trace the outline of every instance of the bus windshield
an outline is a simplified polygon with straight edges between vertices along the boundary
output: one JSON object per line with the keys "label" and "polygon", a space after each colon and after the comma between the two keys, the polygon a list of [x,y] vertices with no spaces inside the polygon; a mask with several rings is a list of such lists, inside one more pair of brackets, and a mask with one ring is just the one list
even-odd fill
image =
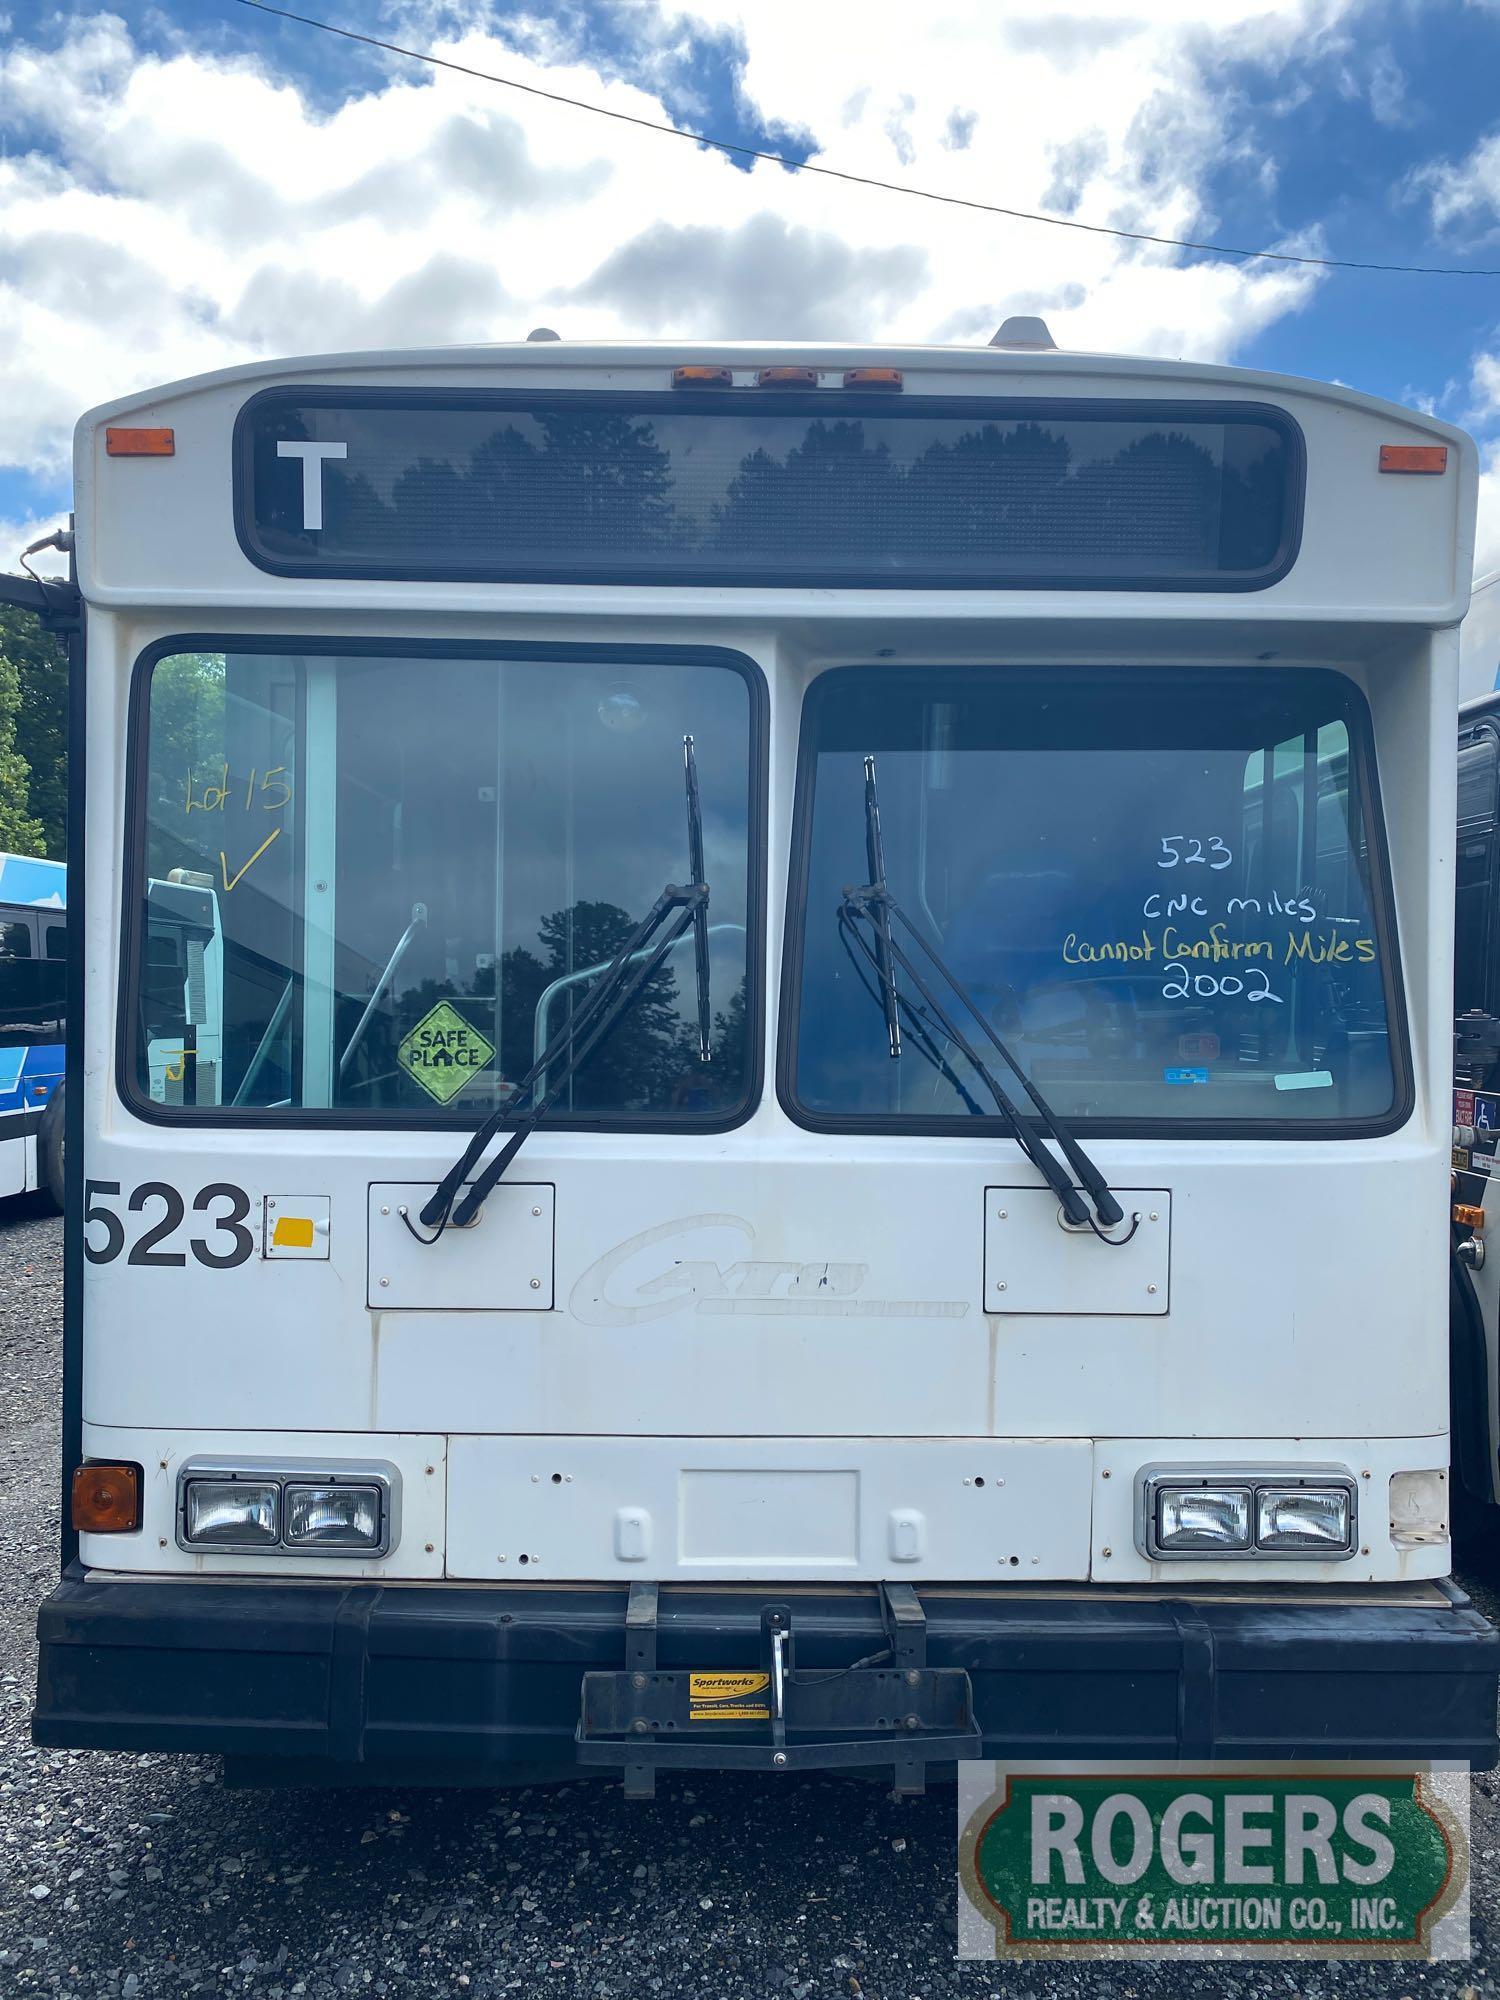
{"label": "bus windshield", "polygon": [[700,1058],[692,937],[673,947],[629,1012],[570,1081],[551,1114],[554,1120],[692,1122],[733,1118],[746,1096],[751,693],[742,672],[701,656],[517,657],[394,650],[322,656],[258,646],[255,651],[164,651],[144,668],[144,743],[136,776],[141,876],[131,1009],[137,1096],[159,1105],[243,1115],[333,1112],[359,1120],[467,1120],[503,1109],[540,1048],[556,1036],[666,883],[689,879],[683,804],[683,737],[695,738],[706,850],[713,1061]]}
{"label": "bus windshield", "polygon": [[843,884],[862,879],[864,757],[877,755],[888,884],[1061,1117],[1088,1120],[1374,1122],[1396,1106],[1395,969],[1379,886],[1363,701],[1351,681],[1327,671],[970,670],[843,670],[815,684],[806,712],[803,811],[809,851],[793,1096],[812,1120],[953,1120],[972,1117],[984,1095],[962,1054],[941,1031],[911,1039],[901,1061],[892,1061],[878,1003],[835,922]]}

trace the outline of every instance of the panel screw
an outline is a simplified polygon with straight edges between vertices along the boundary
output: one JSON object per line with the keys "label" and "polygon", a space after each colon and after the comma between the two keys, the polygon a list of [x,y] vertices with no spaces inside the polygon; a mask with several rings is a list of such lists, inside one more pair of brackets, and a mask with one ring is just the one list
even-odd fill
{"label": "panel screw", "polygon": [[1152,1295],[1156,1294],[1158,1287],[1153,1283],[1147,1286],[1147,1292]]}
{"label": "panel screw", "polygon": [[162,1457],[159,1461],[159,1465],[161,1469],[166,1469],[168,1465],[168,1460]]}
{"label": "panel screw", "polygon": [[920,1684],[920,1671],[916,1669],[908,1669],[905,1677],[907,1685],[915,1687]]}
{"label": "panel screw", "polygon": [[328,886],[326,880],[320,880],[315,883],[315,888],[317,892],[326,892]]}
{"label": "panel screw", "polygon": [[997,1219],[1008,1219],[1008,1210],[1002,1209],[997,1212]]}
{"label": "panel screw", "polygon": [[165,1537],[161,1537],[159,1540],[159,1547],[164,1548],[168,1545]]}
{"label": "panel screw", "polygon": [[1159,1218],[1159,1215],[1157,1211],[1149,1211],[1148,1220],[1155,1223]]}
{"label": "panel screw", "polygon": [[564,1483],[572,1483],[573,1479],[573,1475],[569,1474],[564,1474]]}
{"label": "panel screw", "polygon": [[379,1286],[382,1288],[389,1288],[390,1281],[388,1277],[381,1277],[379,1280]]}
{"label": "panel screw", "polygon": [[1361,1471],[1361,1477],[1366,1480],[1370,1479],[1371,1475],[1370,1470],[1366,1469]]}
{"label": "panel screw", "polygon": [[541,1288],[541,1279],[534,1277],[530,1281],[530,1288],[536,1290]]}
{"label": "panel screw", "polygon": [[380,1209],[380,1214],[387,1217],[390,1213],[389,1205],[382,1205]]}
{"label": "panel screw", "polygon": [[632,1685],[635,1689],[644,1690],[647,1685],[647,1678],[645,1674],[641,1672],[637,1672],[632,1675]]}
{"label": "panel screw", "polygon": [[534,1473],[531,1477],[531,1483],[539,1483],[540,1475]]}
{"label": "panel screw", "polygon": [[1101,1556],[1109,1559],[1112,1555],[1112,1548],[1108,1546],[1104,1546],[1101,1550]]}
{"label": "panel screw", "polygon": [[632,1724],[632,1730],[636,1733],[642,1734],[647,1732],[648,1728],[648,1722],[643,1718],[636,1718]]}
{"label": "panel screw", "polygon": [[787,1760],[785,1752],[781,1751],[777,1751],[773,1753],[772,1763],[776,1766],[784,1766]]}
{"label": "panel screw", "polygon": [[434,1544],[428,1541],[425,1545],[425,1552],[430,1554],[434,1552]]}
{"label": "panel screw", "polygon": [[435,1471],[435,1466],[432,1464],[428,1464],[425,1468],[426,1475],[432,1475]]}
{"label": "panel screw", "polygon": [[531,1213],[533,1217],[540,1217],[542,1213],[540,1206],[533,1206]]}
{"label": "panel screw", "polygon": [[497,1561],[502,1564],[506,1562],[508,1558],[504,1553],[497,1556]]}
{"label": "panel screw", "polygon": [[904,1727],[909,1731],[917,1731],[921,1726],[919,1717],[915,1714],[908,1714],[904,1719]]}
{"label": "panel screw", "polygon": [[1368,1556],[1370,1552],[1369,1548],[1366,1546],[1361,1549],[1361,1556]]}
{"label": "panel screw", "polygon": [[999,1281],[996,1288],[998,1292],[1006,1292],[1008,1288],[1007,1282]]}
{"label": "panel screw", "polygon": [[1108,1479],[1112,1477],[1112,1473],[1110,1469],[1104,1469],[1101,1474],[1102,1479]]}
{"label": "panel screw", "polygon": [[965,1487],[971,1486],[973,1482],[971,1478],[966,1476],[962,1482]]}

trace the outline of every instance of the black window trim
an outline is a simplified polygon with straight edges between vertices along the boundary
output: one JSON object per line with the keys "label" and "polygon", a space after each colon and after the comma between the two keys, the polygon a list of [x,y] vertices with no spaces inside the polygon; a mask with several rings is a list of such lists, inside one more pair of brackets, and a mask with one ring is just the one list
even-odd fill
{"label": "black window trim", "polygon": [[149,694],[152,670],[161,659],[177,653],[251,651],[328,658],[484,659],[641,667],[665,663],[712,666],[738,673],[748,693],[746,1022],[749,1039],[744,1093],[739,1106],[714,1118],[548,1115],[545,1130],[648,1134],[723,1134],[753,1118],[764,1095],[766,982],[769,702],[765,673],[749,655],[730,648],[667,643],[659,646],[430,640],[421,638],[358,638],[335,635],[219,631],[174,633],[143,648],[132,667],[127,728],[126,826],[115,1052],[115,1092],[128,1113],[146,1123],[192,1130],[380,1130],[461,1133],[475,1129],[487,1112],[445,1116],[422,1109],[373,1115],[332,1108],[196,1107],[162,1105],[140,1092],[136,1074],[135,1000],[140,970],[147,828],[147,768],[142,758],[149,748]]}
{"label": "black window trim", "polygon": [[[1297,559],[1302,535],[1307,456],[1303,431],[1289,411],[1259,401],[1215,399],[874,395],[842,391],[548,391],[350,388],[312,384],[280,384],[251,396],[236,414],[232,442],[233,525],[241,550],[254,566],[275,577],[320,579],[633,585],[648,589],[670,587],[1005,591],[1198,593],[1207,597],[1263,590],[1283,580]],[[252,501],[254,466],[249,440],[252,416],[265,404],[300,402],[336,409],[383,407],[530,411],[540,406],[607,410],[628,407],[643,414],[728,413],[754,408],[838,417],[985,416],[996,420],[1086,417],[1115,422],[1157,417],[1164,422],[1260,421],[1281,434],[1287,446],[1287,487],[1280,548],[1263,570],[1207,578],[1202,573],[1141,578],[1046,574],[977,579],[970,575],[891,575],[855,569],[788,578],[783,564],[720,571],[664,565],[659,569],[494,564],[449,566],[354,561],[286,562],[266,552],[256,542]]]}
{"label": "black window trim", "polygon": [[[1247,665],[1150,666],[1152,674],[1203,674],[1296,673],[1340,683],[1352,756],[1357,762],[1361,808],[1370,863],[1373,920],[1379,948],[1390,1035],[1393,1101],[1388,1111],[1369,1119],[1068,1118],[1070,1129],[1089,1138],[1175,1139],[1356,1140],[1384,1137],[1406,1126],[1417,1106],[1408,1022],[1394,920],[1395,905],[1372,722],[1364,690],[1348,675],[1326,667],[1257,668]],[[895,1117],[884,1114],[826,1113],[802,1105],[795,1094],[800,1025],[803,949],[808,904],[817,710],[840,680],[872,676],[909,686],[913,678],[1000,676],[1013,671],[1084,675],[1118,674],[1122,669],[1076,664],[1024,663],[899,666],[850,663],[821,672],[805,689],[800,722],[784,936],[776,1081],[777,1100],[792,1123],[812,1132],[847,1135],[992,1139],[1009,1135],[1001,1117]],[[1039,1120],[1028,1121],[1045,1140]]]}

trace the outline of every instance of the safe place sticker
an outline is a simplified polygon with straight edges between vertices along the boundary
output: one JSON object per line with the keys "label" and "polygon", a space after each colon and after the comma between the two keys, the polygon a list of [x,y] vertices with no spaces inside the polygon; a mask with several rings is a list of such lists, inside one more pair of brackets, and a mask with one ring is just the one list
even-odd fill
{"label": "safe place sticker", "polygon": [[397,1051],[397,1060],[403,1070],[439,1103],[446,1104],[494,1059],[495,1046],[445,1000],[433,1008],[404,1038]]}
{"label": "safe place sticker", "polygon": [[1468,1773],[1460,1765],[1328,1762],[1011,1764],[959,1764],[960,1957],[988,1959],[1091,1957],[1442,1959],[1468,1956]]}

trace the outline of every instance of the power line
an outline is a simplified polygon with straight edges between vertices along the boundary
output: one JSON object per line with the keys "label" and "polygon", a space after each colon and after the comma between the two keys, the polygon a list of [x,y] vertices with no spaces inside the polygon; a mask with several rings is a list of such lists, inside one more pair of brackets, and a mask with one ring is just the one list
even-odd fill
{"label": "power line", "polygon": [[268,4],[268,0],[237,0],[252,9],[376,49],[665,136],[671,136],[733,156],[781,165],[788,169],[953,207],[1129,241],[1188,250],[1216,257],[1363,272],[1456,277],[1500,277],[1500,268],[1439,267],[1310,256],[1264,249],[1246,249],[1129,230],[967,198],[794,159],[782,153],[723,140],[546,89]]}

